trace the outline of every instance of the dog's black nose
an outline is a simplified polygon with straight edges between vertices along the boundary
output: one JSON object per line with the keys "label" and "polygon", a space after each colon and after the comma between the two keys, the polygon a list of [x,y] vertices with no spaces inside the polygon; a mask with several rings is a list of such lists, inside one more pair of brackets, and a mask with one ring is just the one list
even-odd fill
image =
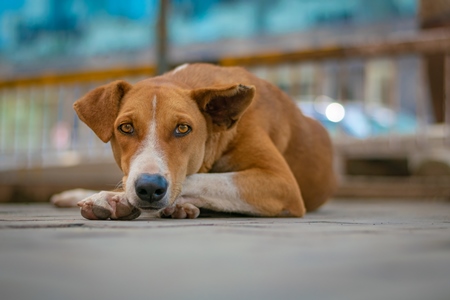
{"label": "dog's black nose", "polygon": [[137,179],[135,183],[135,189],[136,193],[141,200],[152,203],[161,200],[165,195],[167,191],[168,186],[168,182],[163,176],[156,174],[151,174],[145,173],[140,175]]}

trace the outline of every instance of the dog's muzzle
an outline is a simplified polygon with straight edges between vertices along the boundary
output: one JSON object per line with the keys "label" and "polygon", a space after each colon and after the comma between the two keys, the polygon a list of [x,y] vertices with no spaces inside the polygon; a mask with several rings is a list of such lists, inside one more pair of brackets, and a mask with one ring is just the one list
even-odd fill
{"label": "dog's muzzle", "polygon": [[135,190],[136,194],[141,200],[150,204],[154,207],[159,207],[163,203],[157,203],[164,198],[168,190],[168,183],[166,179],[162,176],[158,174],[143,173],[139,175],[139,176],[135,182]]}

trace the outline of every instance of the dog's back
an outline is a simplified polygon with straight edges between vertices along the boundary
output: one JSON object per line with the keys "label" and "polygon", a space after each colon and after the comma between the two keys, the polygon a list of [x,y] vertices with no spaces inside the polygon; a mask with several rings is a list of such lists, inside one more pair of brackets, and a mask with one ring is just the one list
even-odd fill
{"label": "dog's back", "polygon": [[[336,179],[333,170],[333,153],[329,135],[320,123],[308,117],[304,116],[291,98],[277,87],[266,81],[255,76],[241,67],[231,67],[225,68],[207,64],[193,64],[163,75],[171,81],[178,81],[192,88],[200,88],[206,86],[241,83],[255,86],[256,92],[254,100],[237,125],[237,138],[243,139],[254,135],[254,131],[261,130],[267,133],[280,154],[284,157],[298,183],[307,210],[312,211],[316,209],[326,201],[334,192],[336,185]],[[247,142],[243,141],[234,143],[240,147],[246,148]],[[258,155],[242,149],[242,153],[249,155]]]}

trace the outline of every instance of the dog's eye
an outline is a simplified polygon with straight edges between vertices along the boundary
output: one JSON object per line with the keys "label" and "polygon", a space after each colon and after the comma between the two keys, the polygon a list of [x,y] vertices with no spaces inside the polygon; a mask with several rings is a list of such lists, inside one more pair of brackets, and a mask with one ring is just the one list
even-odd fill
{"label": "dog's eye", "polygon": [[175,136],[179,137],[183,136],[187,134],[191,131],[191,127],[185,124],[180,124],[176,127],[175,132]]}
{"label": "dog's eye", "polygon": [[123,123],[125,124],[121,124],[118,128],[122,133],[128,134],[132,134],[134,132],[134,128],[132,124],[128,123]]}

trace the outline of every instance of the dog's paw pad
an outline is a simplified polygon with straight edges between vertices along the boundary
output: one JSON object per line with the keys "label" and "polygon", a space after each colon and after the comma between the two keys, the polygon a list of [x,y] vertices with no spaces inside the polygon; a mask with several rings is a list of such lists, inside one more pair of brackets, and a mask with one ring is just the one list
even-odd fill
{"label": "dog's paw pad", "polygon": [[92,208],[92,213],[99,219],[105,220],[110,218],[112,216],[113,212],[112,208],[107,208],[103,206],[99,206],[94,204]]}
{"label": "dog's paw pad", "polygon": [[187,203],[183,205],[183,208],[187,216],[187,218],[192,219],[193,219],[197,218],[200,214],[200,209],[192,204],[188,203]]}
{"label": "dog's paw pad", "polygon": [[82,216],[87,219],[92,220],[99,220],[99,219],[95,214],[93,211],[93,201],[90,199],[84,199],[86,200],[79,201],[77,205],[80,207],[80,211]]}
{"label": "dog's paw pad", "polygon": [[200,211],[197,207],[192,204],[188,203],[184,203],[182,204],[178,204],[174,206],[168,207],[163,210],[161,214],[161,216],[166,217],[170,217],[174,219],[185,219],[187,218],[192,219],[196,218],[200,215]]}
{"label": "dog's paw pad", "polygon": [[141,212],[140,210],[135,207],[130,205],[130,204],[126,198],[120,195],[114,195],[109,202],[114,208],[114,213],[111,217],[111,219],[122,220],[131,220],[136,218],[140,216]]}
{"label": "dog's paw pad", "polygon": [[165,208],[160,212],[160,216],[163,217],[170,217],[175,211],[176,207],[174,206],[170,206]]}
{"label": "dog's paw pad", "polygon": [[94,220],[104,220],[108,219],[114,215],[115,209],[115,203],[110,203],[108,200],[107,194],[103,192],[94,195],[93,196],[79,202],[78,205],[81,209],[81,215],[87,219]]}

